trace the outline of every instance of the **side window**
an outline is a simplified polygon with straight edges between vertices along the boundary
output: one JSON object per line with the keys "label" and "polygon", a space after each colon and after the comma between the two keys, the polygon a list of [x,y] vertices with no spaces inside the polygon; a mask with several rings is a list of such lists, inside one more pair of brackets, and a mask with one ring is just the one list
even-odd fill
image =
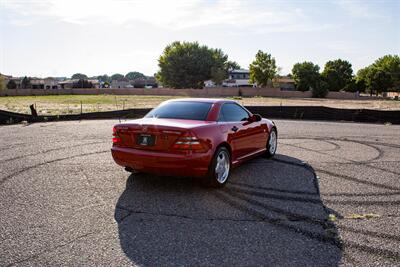
{"label": "side window", "polygon": [[244,121],[248,119],[249,115],[246,110],[243,109],[243,108],[236,104],[232,103],[224,103],[221,109],[219,116],[218,121],[233,122],[235,122]]}

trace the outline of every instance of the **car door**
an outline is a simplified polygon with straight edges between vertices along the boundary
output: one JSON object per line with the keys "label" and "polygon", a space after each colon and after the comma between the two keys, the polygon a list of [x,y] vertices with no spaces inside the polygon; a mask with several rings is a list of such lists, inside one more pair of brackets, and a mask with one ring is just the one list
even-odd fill
{"label": "car door", "polygon": [[250,142],[249,154],[254,153],[252,152],[257,152],[266,148],[266,144],[268,135],[268,128],[266,124],[264,122],[260,121],[253,121],[251,122],[245,122],[244,124],[246,127],[246,137],[247,135],[246,142]]}
{"label": "car door", "polygon": [[221,108],[219,115],[218,120],[224,132],[227,132],[228,138],[228,142],[231,146],[232,150],[232,155],[233,161],[237,160],[246,155],[252,152],[254,149],[253,143],[249,134],[249,130],[250,130],[248,121],[249,113],[239,105],[235,103],[224,103]]}

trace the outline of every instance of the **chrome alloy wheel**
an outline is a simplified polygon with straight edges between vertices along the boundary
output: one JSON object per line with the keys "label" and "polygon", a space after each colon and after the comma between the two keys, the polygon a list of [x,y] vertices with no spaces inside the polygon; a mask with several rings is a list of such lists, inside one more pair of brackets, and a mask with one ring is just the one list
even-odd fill
{"label": "chrome alloy wheel", "polygon": [[277,145],[277,136],[276,131],[272,130],[270,134],[269,141],[269,151],[270,155],[274,155],[276,151]]}
{"label": "chrome alloy wheel", "polygon": [[221,184],[223,184],[229,176],[230,165],[228,152],[221,150],[217,156],[217,162],[215,168],[215,173],[217,181]]}

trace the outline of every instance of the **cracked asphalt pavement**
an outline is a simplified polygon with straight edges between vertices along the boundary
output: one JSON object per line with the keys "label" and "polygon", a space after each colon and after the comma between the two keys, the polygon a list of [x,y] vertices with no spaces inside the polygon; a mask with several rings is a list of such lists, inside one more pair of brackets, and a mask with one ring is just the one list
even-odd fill
{"label": "cracked asphalt pavement", "polygon": [[293,266],[378,266],[400,266],[400,126],[346,123],[277,120],[279,135],[278,153],[274,159],[257,158],[234,170],[227,186],[221,190],[204,187],[199,179],[166,177],[127,173],[113,162],[110,152],[112,126],[118,121],[112,120],[41,123],[0,127],[0,266],[123,266],[128,265],[151,266],[236,266],[240,265]]}

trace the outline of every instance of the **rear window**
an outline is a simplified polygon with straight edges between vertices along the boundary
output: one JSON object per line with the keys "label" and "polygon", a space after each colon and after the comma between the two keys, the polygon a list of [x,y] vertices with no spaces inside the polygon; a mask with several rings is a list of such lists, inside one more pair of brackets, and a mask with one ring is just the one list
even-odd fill
{"label": "rear window", "polygon": [[161,118],[186,119],[189,120],[206,120],[209,111],[211,107],[212,103],[199,102],[183,101],[172,101],[157,107],[148,113],[145,117],[148,118],[152,117]]}

